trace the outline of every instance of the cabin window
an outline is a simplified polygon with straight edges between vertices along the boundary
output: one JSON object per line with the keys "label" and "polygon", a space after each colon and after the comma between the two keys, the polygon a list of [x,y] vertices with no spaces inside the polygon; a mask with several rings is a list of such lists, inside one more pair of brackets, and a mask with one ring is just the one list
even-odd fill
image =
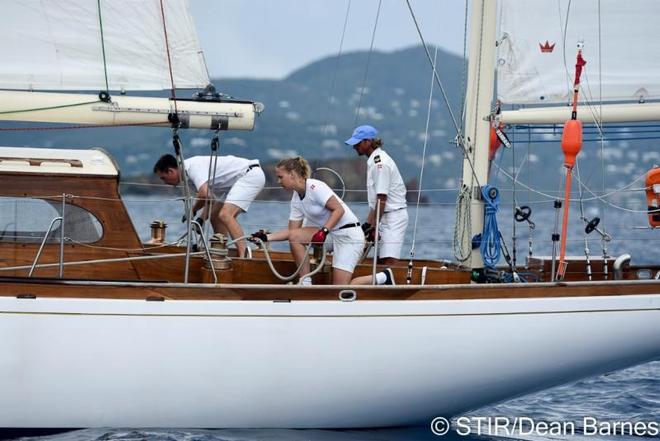
{"label": "cabin window", "polygon": [[[52,220],[60,216],[62,212],[62,205],[61,201],[26,198],[5,198],[0,198],[0,242],[35,243],[40,243],[45,235]],[[103,235],[103,229],[99,220],[90,212],[78,206],[66,203],[64,219],[64,236],[75,242],[86,243],[98,242]],[[48,243],[60,242],[61,223],[55,222],[48,239]]]}

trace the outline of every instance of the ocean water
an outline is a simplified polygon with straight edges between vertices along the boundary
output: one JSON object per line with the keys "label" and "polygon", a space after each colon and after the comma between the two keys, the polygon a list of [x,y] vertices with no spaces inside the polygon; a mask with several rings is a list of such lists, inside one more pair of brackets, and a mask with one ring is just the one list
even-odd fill
{"label": "ocean water", "polygon": [[[442,437],[433,433],[430,423],[417,427],[352,430],[314,430],[234,429],[212,430],[172,429],[88,429],[44,436],[28,436],[21,439],[51,441],[273,441],[277,440],[296,441],[310,440],[329,441],[460,440],[514,439],[539,441],[552,440],[633,440],[660,439],[660,436],[653,436],[651,423],[660,424],[660,360],[620,371],[587,379],[478,410],[452,420],[452,429]],[[452,259],[452,239],[454,221],[454,207],[450,205],[424,205],[418,212],[414,206],[409,208],[410,222],[403,254],[407,256],[414,242],[416,258]],[[634,264],[660,262],[659,232],[645,229],[646,219],[643,213],[621,212],[607,216],[604,226],[614,239],[607,243],[609,255],[630,253]],[[149,223],[155,219],[165,220],[169,224],[167,240],[174,240],[185,232],[181,222],[182,206],[181,201],[142,197],[128,197],[126,203],[137,231],[145,239],[149,237]],[[278,229],[286,226],[289,204],[276,202],[256,202],[248,213],[239,218],[247,233],[262,228]],[[552,251],[550,237],[554,227],[555,212],[546,206],[535,207],[532,217],[537,226],[532,232],[532,248],[535,255],[548,255]],[[584,254],[584,225],[574,215],[570,229],[569,254]],[[601,432],[616,423],[638,422],[652,433],[640,436],[620,431],[608,434]],[[529,228],[517,223],[518,264],[524,264],[524,258],[528,252]],[[513,227],[509,207],[503,207],[498,219],[509,248],[513,249],[510,237]],[[602,254],[601,241],[592,233],[588,245],[593,256]],[[538,430],[543,424],[562,425],[569,429],[559,434]],[[365,204],[354,204],[353,209],[363,220],[367,210]],[[597,422],[599,429],[594,434],[592,426],[585,426],[585,422]],[[515,426],[516,421],[525,421],[527,425]],[[419,219],[415,232],[415,216]],[[601,214],[591,211],[590,216]]]}
{"label": "ocean water", "polygon": [[[584,206],[584,217],[591,219],[596,216],[601,218],[599,229],[611,236],[611,241],[603,242],[599,233],[584,234],[585,222],[581,221],[578,208],[574,202],[569,220],[567,255],[584,255],[586,236],[590,257],[602,256],[604,243],[609,256],[618,256],[624,253],[632,254],[632,264],[647,264],[660,262],[660,230],[650,230],[646,213],[641,210],[605,210],[599,206],[592,204]],[[456,260],[453,251],[453,234],[456,221],[455,204],[428,203],[418,206],[408,205],[409,222],[401,257],[408,259],[412,249],[416,258]],[[510,253],[514,254],[513,234],[515,229],[515,251],[517,264],[523,267],[531,245],[533,256],[549,256],[552,252],[551,236],[555,228],[555,212],[549,200],[535,203],[526,203],[533,208],[530,218],[534,224],[534,229],[530,229],[528,223],[514,222],[511,204],[502,203],[497,217],[499,229],[505,239]],[[168,225],[167,240],[174,241],[187,231],[181,221],[183,206],[181,200],[131,196],[124,198],[137,232],[146,241],[150,236],[149,224],[156,219],[164,220]],[[238,218],[246,234],[265,228],[275,231],[286,228],[290,203],[282,201],[255,201],[247,212]],[[365,220],[368,209],[366,203],[354,203],[349,206],[361,220]],[[288,250],[287,244],[274,244],[276,249]],[[504,264],[504,258],[499,263]]]}

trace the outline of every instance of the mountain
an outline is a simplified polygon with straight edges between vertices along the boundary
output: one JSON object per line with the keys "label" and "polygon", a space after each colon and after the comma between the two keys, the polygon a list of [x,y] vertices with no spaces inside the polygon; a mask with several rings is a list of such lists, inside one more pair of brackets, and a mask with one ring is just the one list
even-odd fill
{"label": "mountain", "polygon": [[[386,149],[395,159],[406,181],[419,180],[432,71],[422,47],[414,47],[391,52],[354,52],[318,60],[292,73],[282,80],[214,79],[217,89],[236,97],[264,102],[266,109],[257,121],[253,132],[225,132],[221,134],[221,153],[260,159],[264,163],[275,162],[283,157],[299,154],[308,158],[314,167],[336,165],[347,182],[347,188],[364,189],[361,167],[355,168],[348,159],[362,161],[343,141],[349,137],[356,124],[371,124],[378,128]],[[161,154],[172,151],[170,131],[161,129],[124,127],[98,129],[1,131],[2,145],[69,148],[104,147],[117,158],[124,179],[130,180],[137,175],[150,175],[153,164]],[[455,199],[456,191],[439,191],[443,189],[455,189],[460,179],[462,153],[453,143],[455,131],[442,96],[436,86],[433,94],[423,188],[437,190],[429,194],[434,201]],[[504,171],[515,171],[521,163],[542,166],[548,173],[541,175],[525,169],[520,175],[521,179],[537,188],[557,190],[557,183],[562,175],[562,156],[559,144],[560,131],[544,135],[543,140],[556,139],[553,143],[535,143],[528,147],[526,135],[512,136],[518,147],[516,152],[507,149],[496,162]],[[616,152],[610,142],[603,151],[614,163],[607,166],[608,187],[621,186],[660,160],[657,150],[649,153],[648,147],[630,142],[624,152]],[[465,60],[460,57],[438,49],[438,70],[456,118],[460,119]],[[185,156],[207,154],[211,133],[201,130],[181,130]],[[583,173],[593,183],[601,183],[600,160],[585,164]],[[599,143],[586,143],[581,158],[595,159],[601,155]],[[510,189],[511,184],[495,167],[496,184]],[[1,123],[0,128],[29,127],[13,123]]]}

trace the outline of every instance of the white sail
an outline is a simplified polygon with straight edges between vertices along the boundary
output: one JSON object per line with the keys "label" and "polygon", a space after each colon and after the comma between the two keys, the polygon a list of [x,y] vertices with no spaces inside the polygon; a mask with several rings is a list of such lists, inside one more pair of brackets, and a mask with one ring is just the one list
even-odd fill
{"label": "white sail", "polygon": [[570,100],[577,44],[584,41],[583,55],[587,62],[582,78],[582,93],[585,99],[596,101],[636,101],[660,98],[660,40],[656,37],[660,12],[660,0],[581,0],[577,1],[501,0],[498,58],[498,98],[506,104],[566,103]]}
{"label": "white sail", "polygon": [[72,0],[64,2],[55,0],[22,0],[4,2],[0,22],[3,38],[0,48],[0,88],[22,90],[105,90],[107,73],[109,90],[162,90],[171,88],[171,84],[164,28],[167,34],[175,88],[202,88],[210,83],[189,9],[187,0],[162,0],[166,26],[164,27],[160,0]]}

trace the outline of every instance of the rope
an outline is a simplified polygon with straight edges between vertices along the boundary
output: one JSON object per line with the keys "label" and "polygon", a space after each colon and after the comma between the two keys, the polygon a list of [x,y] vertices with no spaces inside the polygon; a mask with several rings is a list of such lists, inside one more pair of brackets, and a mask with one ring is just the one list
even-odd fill
{"label": "rope", "polygon": [[372,33],[370,48],[367,59],[367,64],[366,64],[364,77],[356,112],[354,124],[357,126],[361,108],[362,101],[367,82],[368,75],[370,64],[371,57],[373,50],[378,22],[382,3],[382,0],[379,0],[375,21]]}
{"label": "rope", "polygon": [[[305,257],[294,272],[288,276],[283,276],[277,271],[272,262],[272,259],[267,248],[262,240],[258,238],[253,238],[263,251],[268,265],[274,275],[279,279],[285,282],[288,282],[294,279],[302,269],[309,257],[309,249],[313,246],[310,242],[305,251]],[[326,259],[326,249],[324,244],[322,248],[322,259],[313,271],[300,277],[301,282],[303,278],[312,276],[322,269]],[[239,240],[247,239],[253,237],[250,235],[246,235],[228,242],[227,245],[233,244]]]}
{"label": "rope", "polygon": [[105,90],[109,97],[109,85],[107,67],[106,54],[104,40],[103,23],[101,9],[101,0],[97,0],[97,6],[99,22],[101,42],[102,54],[103,60],[103,64],[105,83]]}
{"label": "rope", "polygon": [[500,257],[500,246],[501,234],[498,228],[496,215],[499,208],[500,198],[499,191],[494,187],[487,185],[482,190],[482,194],[485,207],[484,224],[484,228],[481,240],[480,249],[484,264],[488,267],[494,268]]}
{"label": "rope", "polygon": [[471,252],[471,239],[470,235],[471,225],[471,212],[470,208],[471,202],[471,189],[463,185],[457,197],[455,226],[454,230],[453,247],[454,257],[460,262],[465,262],[470,258]]}
{"label": "rope", "polygon": [[164,8],[163,0],[160,0],[160,6],[162,18],[164,35],[165,41],[166,50],[171,86],[171,97],[174,102],[175,115],[178,115],[177,103],[176,99],[175,86],[173,77],[173,73],[170,52],[167,30]]}

